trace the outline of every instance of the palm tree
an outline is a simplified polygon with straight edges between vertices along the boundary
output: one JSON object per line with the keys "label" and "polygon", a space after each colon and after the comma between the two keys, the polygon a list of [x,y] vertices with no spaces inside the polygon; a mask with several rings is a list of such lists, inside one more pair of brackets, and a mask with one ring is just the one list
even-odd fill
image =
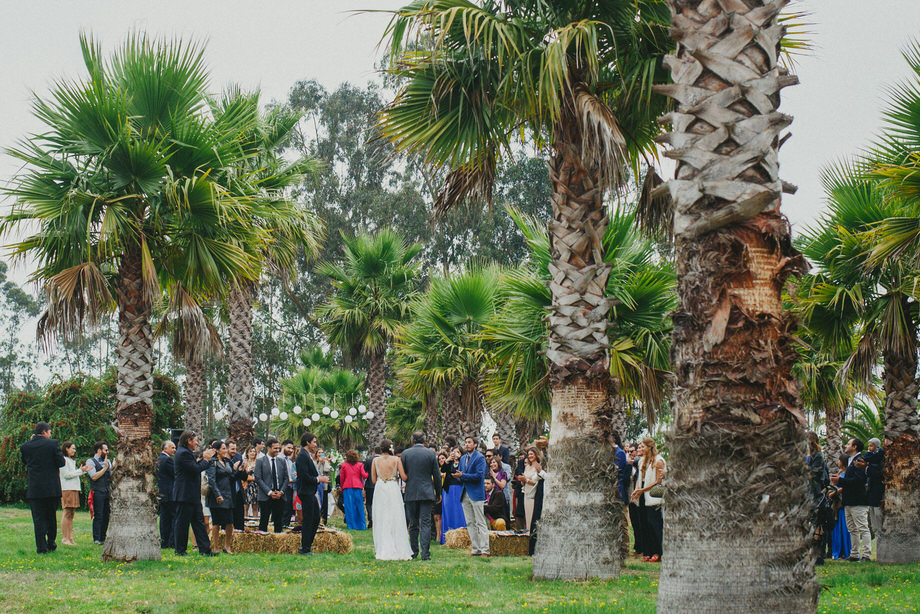
{"label": "palm tree", "polygon": [[[781,89],[798,81],[778,61],[786,29],[778,17],[784,3],[771,0],[711,2],[669,0],[677,52],[665,60],[675,82],[658,88],[678,102],[677,110],[665,117],[673,131],[661,139],[673,148],[665,154],[678,161],[674,179],[666,185],[673,202],[673,230],[679,304],[673,316],[672,359],[676,380],[673,397],[673,424],[664,511],[664,555],[658,595],[659,612],[678,611],[690,603],[699,612],[814,612],[818,596],[807,538],[806,480],[802,449],[804,421],[791,368],[796,360],[793,317],[784,311],[780,292],[789,276],[804,271],[805,261],[792,247],[788,222],[779,212],[783,185],[778,176],[777,154],[783,130],[792,119],[777,111]],[[756,556],[744,553],[751,539],[759,543]],[[769,541],[756,540],[756,535],[770,535]]]}
{"label": "palm tree", "polygon": [[386,409],[387,351],[409,312],[409,303],[418,269],[413,260],[422,247],[416,244],[408,245],[391,229],[382,229],[373,235],[362,234],[353,239],[344,236],[344,261],[340,264],[325,262],[318,265],[317,272],[332,279],[333,293],[328,302],[319,309],[322,325],[331,343],[339,347],[350,361],[362,359],[367,363],[366,387],[369,407],[373,416],[368,425],[365,439],[369,445],[376,445],[384,438],[386,431]]}
{"label": "palm tree", "polygon": [[441,391],[450,407],[443,418],[443,436],[465,437],[479,437],[485,400],[480,383],[485,372],[487,356],[480,338],[483,326],[494,317],[500,305],[500,270],[495,266],[471,263],[466,270],[447,277],[433,277],[426,292],[413,302],[411,319],[400,335],[397,347],[406,362],[399,375],[407,392],[421,396],[433,390]]}
{"label": "palm tree", "polygon": [[[319,169],[319,162],[306,156],[290,162],[280,155],[281,146],[288,141],[301,116],[286,107],[278,106],[260,114],[258,92],[246,93],[232,87],[211,105],[217,121],[232,121],[235,116],[254,117],[251,129],[240,135],[239,140],[245,156],[237,166],[227,168],[226,181],[233,193],[253,204],[253,214],[247,225],[260,229],[266,237],[265,241],[248,243],[247,248],[262,269],[284,279],[297,271],[298,255],[305,254],[308,259],[317,256],[323,233],[321,221],[306,206],[287,197],[288,190]],[[229,295],[226,302],[228,322],[227,356],[228,360],[228,433],[243,449],[249,445],[253,437],[252,315],[253,305],[258,288],[258,279],[228,279]]]}
{"label": "palm tree", "polygon": [[119,325],[116,412],[118,439],[115,445],[118,470],[113,476],[111,526],[102,555],[104,560],[160,559],[153,501],[151,432],[153,385],[151,310],[164,290],[176,296],[206,287],[216,291],[222,279],[254,276],[254,262],[225,229],[237,226],[247,214],[247,203],[232,198],[213,175],[240,158],[236,137],[245,127],[245,117],[219,124],[211,118],[204,94],[207,81],[200,46],[178,42],[156,42],[134,34],[105,62],[96,42],[80,37],[88,78],[56,83],[49,98],[36,100],[33,111],[46,128],[10,152],[27,165],[9,192],[17,199],[12,211],[3,221],[3,230],[30,225],[36,231],[13,245],[13,252],[37,262],[32,279],[45,285],[48,306],[39,324],[40,335],[77,335],[85,324],[95,324],[111,309],[117,309]]}
{"label": "palm tree", "polygon": [[620,566],[606,557],[607,548],[594,529],[607,504],[587,485],[573,490],[555,486],[560,476],[577,474],[590,457],[598,473],[615,474],[613,452],[592,428],[591,413],[607,402],[610,379],[606,314],[610,306],[604,292],[609,273],[600,245],[608,224],[603,194],[624,185],[630,167],[636,168],[641,153],[652,151],[652,138],[660,131],[655,120],[665,102],[652,94],[651,85],[660,78],[661,57],[671,44],[666,35],[669,11],[661,0],[609,0],[605,2],[460,0],[416,0],[394,14],[389,29],[393,72],[403,86],[381,116],[380,129],[402,151],[418,152],[428,164],[450,170],[435,206],[440,212],[469,198],[490,200],[497,163],[521,134],[529,134],[549,155],[552,200],[549,335],[545,352],[551,366],[552,441],[553,472],[549,475],[534,568],[536,578],[569,579],[617,576]]}
{"label": "palm tree", "polygon": [[[904,479],[900,474],[916,464],[920,471],[920,459],[912,448],[918,424],[917,337],[920,326],[920,309],[914,297],[920,273],[911,257],[892,258],[890,250],[894,234],[889,232],[894,221],[907,219],[911,209],[900,199],[891,197],[888,187],[868,176],[862,164],[842,164],[829,170],[824,178],[829,211],[817,225],[804,233],[803,252],[816,264],[822,283],[815,286],[808,300],[831,314],[841,328],[853,326],[859,335],[856,348],[844,369],[865,386],[873,384],[875,367],[881,362],[885,397],[885,420],[886,438],[891,440],[886,449],[885,509],[890,511],[879,533],[878,558],[885,562],[904,562],[918,559],[913,547],[920,544],[920,491],[913,481]],[[893,446],[895,431],[905,436],[900,445]]]}
{"label": "palm tree", "polygon": [[[614,211],[604,239],[604,260],[611,268],[604,294],[614,300],[609,313],[610,373],[618,384],[611,392],[606,402],[591,415],[592,427],[604,440],[614,430],[625,435],[626,403],[636,403],[645,408],[649,425],[653,424],[670,380],[668,353],[670,325],[668,315],[675,305],[674,273],[670,265],[655,262],[655,250],[652,242],[635,235],[635,215]],[[549,385],[550,368],[544,353],[547,335],[545,313],[552,301],[548,286],[550,258],[549,240],[538,221],[511,209],[510,213],[525,237],[530,251],[528,261],[524,266],[505,275],[502,281],[505,302],[498,314],[484,328],[483,336],[489,354],[490,366],[484,385],[487,395],[497,407],[515,411],[520,418],[545,422],[550,413]],[[598,534],[613,537],[606,542],[607,556],[621,565],[626,552],[624,515],[608,513],[595,520]],[[560,477],[559,487],[574,488],[574,482],[590,480],[590,487],[608,502],[608,510],[616,509],[609,503],[616,500],[616,480],[604,474],[587,475]]]}

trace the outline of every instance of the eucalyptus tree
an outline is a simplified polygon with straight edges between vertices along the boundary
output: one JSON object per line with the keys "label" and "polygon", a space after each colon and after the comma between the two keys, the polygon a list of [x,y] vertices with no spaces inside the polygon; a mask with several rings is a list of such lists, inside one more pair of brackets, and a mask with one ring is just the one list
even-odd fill
{"label": "eucalyptus tree", "polygon": [[323,262],[316,269],[332,281],[333,291],[327,302],[317,310],[321,323],[331,343],[339,348],[350,361],[366,360],[367,374],[365,380],[369,407],[373,415],[367,426],[366,441],[371,445],[376,445],[384,438],[386,431],[386,405],[387,351],[409,314],[409,304],[418,270],[415,258],[422,247],[418,244],[406,245],[402,238],[390,229],[382,229],[374,234],[361,234],[354,238],[343,237],[345,254],[342,263]]}
{"label": "eucalyptus tree", "polygon": [[25,164],[9,192],[17,201],[3,222],[4,233],[20,227],[28,234],[12,245],[13,253],[36,262],[32,280],[45,286],[48,305],[39,322],[39,334],[49,338],[79,334],[84,325],[95,325],[110,309],[118,310],[119,334],[115,406],[118,438],[115,444],[117,471],[113,476],[111,527],[101,555],[107,560],[160,559],[160,550],[154,512],[153,457],[151,438],[153,383],[151,311],[164,290],[174,298],[206,287],[214,288],[227,278],[252,278],[256,272],[252,257],[224,232],[225,227],[242,224],[249,214],[247,203],[234,199],[215,177],[222,169],[239,161],[238,135],[248,127],[244,117],[215,122],[206,102],[207,75],[200,46],[179,41],[156,42],[139,33],[128,38],[107,61],[103,59],[100,46],[86,37],[80,37],[87,77],[55,83],[48,97],[34,101],[34,115],[45,125],[42,132],[28,138],[10,152]]}
{"label": "eucalyptus tree", "polygon": [[451,435],[460,439],[480,436],[483,410],[486,402],[482,389],[482,381],[487,365],[487,355],[480,336],[484,325],[494,317],[502,301],[500,286],[501,271],[498,266],[469,263],[465,270],[448,276],[432,278],[427,290],[415,300],[412,306],[412,316],[400,335],[397,346],[406,363],[399,375],[407,391],[421,396],[439,390],[445,405],[442,428],[442,436]]}
{"label": "eucalyptus tree", "polygon": [[[915,259],[906,254],[899,258],[877,257],[891,247],[892,234],[884,232],[896,220],[905,220],[912,214],[909,205],[891,195],[888,187],[866,174],[866,166],[861,163],[840,165],[829,170],[824,179],[829,209],[820,222],[804,233],[803,251],[815,265],[822,283],[816,285],[807,300],[831,314],[841,328],[851,322],[858,334],[856,348],[844,367],[856,380],[868,385],[873,383],[877,364],[882,363],[882,378],[885,395],[885,426],[887,438],[884,510],[887,514],[878,536],[878,559],[885,562],[904,562],[916,560],[920,539],[920,490],[914,480],[906,478],[913,467],[920,470],[920,458],[911,446],[918,428],[917,348],[920,312],[916,299],[916,290],[920,275]],[[894,433],[900,433],[904,439],[898,440]]]}
{"label": "eucalyptus tree", "polygon": [[[252,214],[244,225],[258,230],[265,240],[247,242],[246,246],[261,272],[284,279],[296,273],[300,257],[311,259],[317,255],[322,237],[322,224],[306,205],[290,197],[290,189],[320,169],[318,162],[307,155],[290,161],[281,154],[281,148],[290,138],[300,118],[299,114],[286,107],[275,107],[260,113],[258,92],[245,93],[236,88],[232,88],[211,105],[217,122],[232,122],[239,116],[256,118],[250,129],[238,136],[242,156],[238,164],[226,167],[224,179],[234,195],[250,203]],[[227,356],[228,362],[228,434],[243,446],[248,445],[253,436],[253,383],[252,364],[253,304],[260,277],[227,279],[229,291],[226,303],[228,322]]]}
{"label": "eucalyptus tree", "polygon": [[443,188],[436,197],[435,209],[442,212],[467,199],[490,200],[498,161],[510,153],[510,143],[527,133],[548,156],[552,194],[550,311],[546,355],[550,362],[552,421],[550,433],[554,470],[549,477],[533,571],[537,578],[574,579],[617,576],[621,567],[590,527],[589,519],[605,515],[607,502],[587,483],[559,483],[563,476],[577,474],[588,456],[595,460],[595,471],[614,475],[614,453],[592,428],[591,413],[607,402],[610,385],[607,316],[611,304],[604,292],[609,273],[600,245],[608,224],[603,194],[622,187],[644,153],[653,151],[652,139],[659,129],[655,120],[665,103],[650,90],[653,83],[663,78],[660,59],[671,44],[667,37],[668,12],[663,0],[609,0],[602,2],[575,2],[556,0],[418,0],[395,12],[386,36],[390,39],[392,70],[402,87],[381,116],[380,129],[402,151],[418,152],[429,165],[448,169]]}
{"label": "eucalyptus tree", "polygon": [[[677,161],[675,176],[665,187],[673,202],[672,227],[679,304],[673,315],[672,365],[676,378],[673,397],[673,424],[664,510],[664,555],[658,594],[659,612],[677,611],[691,602],[698,612],[808,612],[816,609],[818,590],[809,551],[803,417],[791,368],[797,359],[793,336],[794,318],[782,308],[781,290],[789,276],[805,271],[805,261],[791,246],[789,223],[780,211],[781,192],[792,189],[778,178],[778,150],[791,118],[778,111],[781,89],[797,82],[778,59],[787,30],[779,17],[786,0],[669,0],[676,51],[665,60],[675,83],[657,88],[677,101],[677,109],[663,118],[673,130],[660,140],[673,148],[665,153]],[[750,550],[750,543],[758,543],[756,555]]]}

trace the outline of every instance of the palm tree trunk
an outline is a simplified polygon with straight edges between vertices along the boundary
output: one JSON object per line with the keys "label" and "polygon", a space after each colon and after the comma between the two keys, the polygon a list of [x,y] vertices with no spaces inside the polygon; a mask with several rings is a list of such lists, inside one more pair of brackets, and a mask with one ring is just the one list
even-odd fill
{"label": "palm tree trunk", "polygon": [[815,612],[818,595],[813,556],[808,549],[808,496],[802,416],[791,368],[796,359],[793,318],[783,311],[780,291],[789,276],[805,269],[803,258],[791,246],[789,224],[779,211],[782,184],[778,177],[779,134],[792,119],[778,112],[779,90],[798,81],[778,65],[778,52],[784,29],[777,19],[783,0],[669,0],[672,10],[672,35],[678,42],[676,54],[665,59],[676,83],[656,88],[679,102],[678,111],[666,117],[674,130],[661,140],[673,145],[666,155],[677,160],[676,179],[667,184],[674,204],[674,234],[679,304],[673,316],[674,419],[664,507],[664,552],[658,595],[658,612],[676,612],[688,607],[699,613]]}
{"label": "palm tree trunk", "polygon": [[475,441],[479,441],[481,433],[483,406],[482,394],[478,385],[474,382],[465,382],[461,388],[460,401],[460,422],[461,436],[464,441],[468,437],[473,437]]}
{"label": "palm tree trunk", "polygon": [[553,188],[553,221],[548,225],[552,260],[549,266],[552,302],[549,316],[547,357],[550,361],[552,382],[549,468],[533,566],[534,578],[574,580],[617,577],[623,564],[623,515],[621,506],[616,504],[616,471],[613,450],[605,441],[594,420],[607,402],[610,382],[607,331],[610,300],[604,296],[610,267],[604,262],[602,241],[608,222],[597,166],[586,168],[581,159],[580,124],[573,112],[569,112],[556,128],[554,150],[549,169]]}
{"label": "palm tree trunk", "polygon": [[900,352],[884,352],[885,419],[885,440],[883,520],[877,543],[877,558],[878,562],[905,564],[920,561],[920,462],[920,434],[918,410],[917,356],[914,342]]}
{"label": "palm tree trunk", "polygon": [[844,412],[838,409],[831,408],[827,408],[825,412],[826,443],[824,452],[824,456],[826,463],[832,466],[836,466],[836,459],[843,453],[842,438],[842,425]]}
{"label": "palm tree trunk", "polygon": [[501,437],[503,442],[508,448],[516,453],[520,446],[520,442],[518,439],[514,415],[508,410],[498,410],[492,407],[489,412],[496,424],[496,431]]}
{"label": "palm tree trunk", "polygon": [[186,363],[185,398],[185,428],[201,434],[204,421],[204,414],[207,395],[207,383],[205,367],[203,361],[199,358],[189,358]]}
{"label": "palm tree trunk", "polygon": [[228,405],[229,415],[228,434],[237,442],[239,450],[245,450],[250,446],[254,436],[253,413],[252,338],[252,306],[254,286],[251,282],[241,281],[232,290],[228,299],[229,340],[228,349]]}
{"label": "palm tree trunk", "polygon": [[439,413],[437,393],[430,391],[425,394],[425,426],[426,442],[430,445],[436,445],[442,440],[439,425]]}
{"label": "palm tree trunk", "polygon": [[376,447],[386,436],[386,371],[385,352],[382,351],[369,356],[368,369],[366,381],[366,390],[368,397],[368,405],[374,416],[368,423],[366,431],[366,442],[369,448]]}
{"label": "palm tree trunk", "polygon": [[454,386],[442,391],[441,397],[442,407],[442,437],[446,440],[447,437],[462,438],[460,396],[459,391]]}
{"label": "palm tree trunk", "polygon": [[526,445],[534,440],[538,435],[542,434],[545,427],[545,422],[539,419],[519,418],[515,418],[515,431],[517,439],[519,443],[519,448],[511,450],[516,455],[521,446]]}
{"label": "palm tree trunk", "polygon": [[103,560],[129,561],[142,560],[160,560],[161,554],[155,515],[153,477],[154,459],[151,438],[153,386],[153,368],[152,333],[150,325],[151,306],[144,293],[140,250],[139,246],[125,252],[120,263],[117,296],[119,312],[119,341],[117,349],[116,416],[117,433],[115,467],[112,475],[110,525],[102,553]]}

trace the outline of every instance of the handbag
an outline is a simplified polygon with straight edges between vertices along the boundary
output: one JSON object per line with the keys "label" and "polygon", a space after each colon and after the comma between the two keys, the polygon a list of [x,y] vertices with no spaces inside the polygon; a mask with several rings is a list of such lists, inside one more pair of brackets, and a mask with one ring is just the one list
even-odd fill
{"label": "handbag", "polygon": [[654,485],[647,491],[647,495],[651,497],[658,498],[662,498],[664,495],[664,489],[663,485],[659,483]]}

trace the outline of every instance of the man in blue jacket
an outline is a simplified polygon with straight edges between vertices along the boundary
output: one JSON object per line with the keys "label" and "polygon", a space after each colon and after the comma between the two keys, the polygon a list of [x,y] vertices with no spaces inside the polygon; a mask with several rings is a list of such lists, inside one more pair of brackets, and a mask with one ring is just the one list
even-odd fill
{"label": "man in blue jacket", "polygon": [[485,457],[477,451],[477,441],[472,437],[466,437],[465,442],[466,453],[462,456],[459,462],[459,471],[454,473],[454,477],[460,480],[462,487],[461,502],[472,546],[470,555],[490,557],[488,531],[484,511],[485,493],[484,480],[486,473]]}

